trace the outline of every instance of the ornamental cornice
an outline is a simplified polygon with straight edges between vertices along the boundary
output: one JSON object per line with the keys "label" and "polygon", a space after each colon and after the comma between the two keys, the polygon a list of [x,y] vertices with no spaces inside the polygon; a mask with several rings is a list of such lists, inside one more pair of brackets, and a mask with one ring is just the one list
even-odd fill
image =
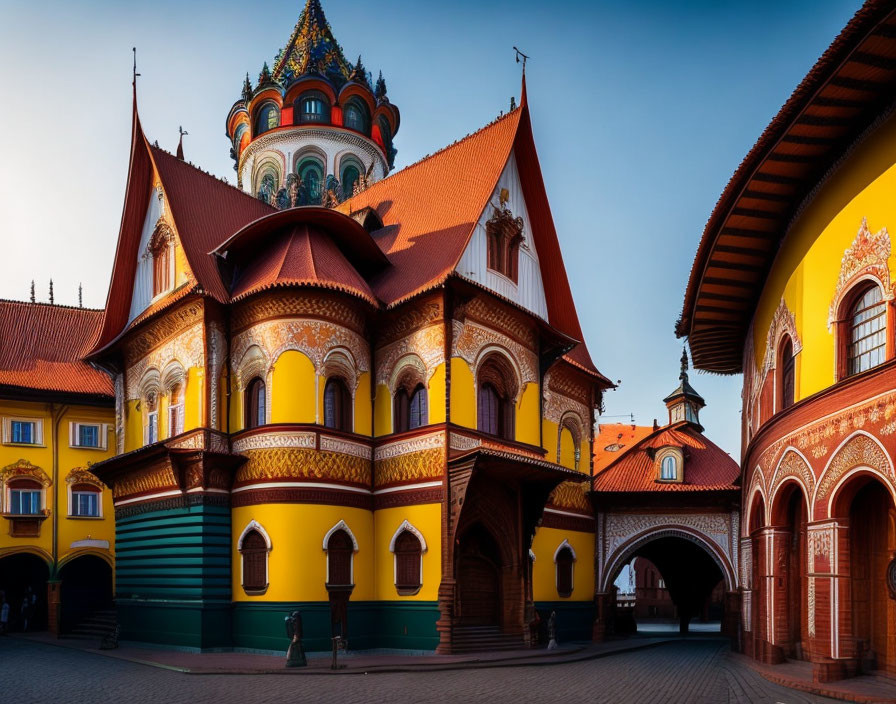
{"label": "ornamental cornice", "polygon": [[301,139],[302,144],[311,144],[325,140],[330,140],[337,143],[362,150],[370,156],[379,160],[379,164],[385,174],[388,170],[388,164],[380,147],[372,140],[355,132],[332,127],[310,127],[303,125],[296,125],[289,129],[275,129],[253,139],[244,149],[240,155],[238,169],[241,174],[248,163],[266,150],[279,150],[280,145],[287,144],[293,147],[287,151],[294,151],[297,138]]}
{"label": "ornamental cornice", "polygon": [[839,448],[831,459],[818,484],[813,503],[827,499],[836,485],[843,476],[851,470],[858,467],[866,467],[874,470],[884,478],[893,487],[896,482],[893,465],[889,457],[880,444],[868,434],[862,433],[856,433]]}
{"label": "ornamental cornice", "polygon": [[314,449],[316,445],[316,432],[270,432],[268,433],[259,433],[232,441],[233,451],[239,453],[251,450],[283,448],[301,448]]}
{"label": "ornamental cornice", "polygon": [[162,371],[172,362],[177,362],[185,369],[204,367],[205,362],[204,347],[204,326],[201,321],[189,328],[184,329],[175,337],[148,353],[126,369],[125,378],[125,391],[127,400],[136,400],[140,398],[140,386],[145,373],[152,369]]}
{"label": "ornamental cornice", "polygon": [[67,485],[84,484],[89,484],[97,487],[103,489],[105,485],[90,471],[88,467],[78,467],[72,469],[67,475],[65,480]]}
{"label": "ornamental cornice", "polygon": [[287,290],[252,298],[239,304],[234,310],[232,316],[232,329],[236,334],[248,327],[269,320],[279,318],[319,318],[340,324],[362,335],[365,329],[364,318],[358,307],[350,304],[336,295],[323,291],[305,290],[301,294]]}
{"label": "ornamental cornice", "polygon": [[438,448],[444,448],[445,442],[444,432],[434,433],[388,443],[378,447],[374,451],[374,460],[379,461],[388,459],[409,453]]}
{"label": "ornamental cornice", "polygon": [[489,346],[503,348],[509,355],[520,377],[520,385],[517,393],[521,394],[527,383],[538,383],[537,361],[534,353],[503,333],[471,321],[463,322],[452,320],[454,345],[453,354],[462,358],[468,363],[473,373],[474,380],[478,378],[478,366],[487,356],[482,354]]}
{"label": "ornamental cornice", "polygon": [[19,478],[29,478],[34,480],[41,484],[44,488],[51,486],[53,482],[49,475],[40,467],[33,464],[25,459],[20,459],[15,462],[8,465],[0,469],[0,482],[7,482]]}
{"label": "ornamental cornice", "polygon": [[203,321],[204,304],[200,301],[194,301],[179,307],[146,324],[142,330],[131,336],[124,347],[126,366],[132,366],[165,342],[178,335],[187,329]]}

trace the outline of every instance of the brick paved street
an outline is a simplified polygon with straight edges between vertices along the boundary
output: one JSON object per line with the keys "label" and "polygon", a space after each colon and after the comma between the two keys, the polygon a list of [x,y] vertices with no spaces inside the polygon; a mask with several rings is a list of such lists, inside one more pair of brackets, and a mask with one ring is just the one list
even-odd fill
{"label": "brick paved street", "polygon": [[774,685],[730,658],[726,646],[714,640],[671,644],[595,660],[541,667],[531,666],[481,670],[334,676],[246,675],[189,675],[67,649],[12,639],[0,639],[0,701],[64,703],[69,702],[125,702],[132,704],[250,702],[368,702],[511,702],[515,704],[561,700],[567,702],[720,704],[738,702],[800,703],[833,701]]}

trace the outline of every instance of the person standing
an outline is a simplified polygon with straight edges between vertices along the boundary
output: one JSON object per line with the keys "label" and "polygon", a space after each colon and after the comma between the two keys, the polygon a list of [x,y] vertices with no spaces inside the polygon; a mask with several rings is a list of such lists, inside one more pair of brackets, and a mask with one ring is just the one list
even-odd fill
{"label": "person standing", "polygon": [[0,604],[0,634],[5,635],[8,633],[8,626],[10,607],[4,595],[2,598],[2,604]]}

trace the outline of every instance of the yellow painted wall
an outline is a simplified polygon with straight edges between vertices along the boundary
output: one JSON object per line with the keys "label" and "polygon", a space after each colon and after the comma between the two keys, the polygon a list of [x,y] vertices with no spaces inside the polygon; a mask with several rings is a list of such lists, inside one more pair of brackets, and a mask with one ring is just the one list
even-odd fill
{"label": "yellow painted wall", "polygon": [[200,367],[190,367],[186,373],[186,386],[184,390],[184,432],[202,427],[202,413],[205,397],[205,370]]}
{"label": "yellow painted wall", "polygon": [[361,434],[370,436],[372,432],[371,380],[371,376],[369,372],[364,372],[360,376],[354,399],[354,432]]}
{"label": "yellow painted wall", "polygon": [[[374,525],[372,512],[362,509],[336,506],[303,504],[267,504],[232,508],[233,600],[238,601],[327,601],[328,595],[325,587],[326,575],[326,553],[323,549],[323,542],[326,532],[341,520],[345,521],[357,540],[359,549],[354,555],[354,574],[355,586],[351,600],[370,600],[374,598]],[[268,558],[269,587],[264,595],[247,596],[241,586],[241,557],[237,548],[237,542],[243,530],[253,518],[264,527],[273,545]]]}
{"label": "yellow painted wall", "polygon": [[[23,459],[41,468],[53,481],[45,496],[45,506],[51,513],[42,523],[39,537],[12,537],[7,519],[0,519],[0,557],[4,550],[30,548],[48,555],[52,553],[52,522],[55,516],[58,520],[58,560],[78,550],[71,547],[73,542],[86,539],[107,540],[110,545],[109,552],[114,551],[114,516],[111,493],[108,489],[103,489],[101,518],[69,517],[68,494],[69,485],[65,481],[72,469],[82,468],[110,457],[116,450],[114,409],[110,407],[69,406],[59,418],[57,431],[54,435],[51,404],[28,402],[0,401],[0,416],[14,416],[41,419],[43,426],[43,445],[0,444],[0,469]],[[69,426],[70,421],[106,423],[109,427],[106,450],[70,447]],[[54,443],[58,446],[58,468],[54,479],[53,458]]]}
{"label": "yellow painted wall", "polygon": [[387,386],[383,384],[377,385],[376,394],[374,405],[374,430],[377,437],[392,433],[392,403],[393,399]]}
{"label": "yellow painted wall", "polygon": [[559,442],[560,452],[559,463],[569,469],[576,470],[575,459],[575,445],[573,437],[569,429],[565,427],[561,430]]}
{"label": "yellow painted wall", "polygon": [[274,363],[271,378],[271,423],[314,423],[316,419],[315,414],[315,370],[312,361],[304,354],[296,350],[286,350]]}
{"label": "yellow painted wall", "polygon": [[432,376],[429,381],[428,394],[428,415],[429,423],[433,424],[445,422],[446,418],[446,383],[445,364],[441,363],[436,368]]}
{"label": "yellow painted wall", "polygon": [[[441,575],[441,504],[422,504],[381,510],[374,513],[376,558],[375,569],[375,596],[376,600],[437,601]],[[423,536],[428,550],[422,555],[423,578],[421,590],[415,595],[407,596],[398,595],[394,581],[394,555],[389,549],[389,545],[397,529],[407,519]]]}
{"label": "yellow painted wall", "polygon": [[540,442],[540,389],[538,384],[528,383],[524,388],[516,409],[515,437],[517,441],[539,446]]}
{"label": "yellow painted wall", "polygon": [[230,377],[230,401],[229,424],[229,432],[235,433],[245,429],[244,399],[242,391],[241,393],[235,374]]}
{"label": "yellow painted wall", "polygon": [[572,595],[568,597],[568,601],[587,601],[594,598],[594,562],[595,534],[541,527],[537,529],[532,548],[536,558],[533,568],[533,596],[536,601],[554,601],[561,600],[556,588],[556,566],[554,562],[554,553],[565,538],[572,547],[576,557],[573,570],[574,584]]}
{"label": "yellow painted wall", "polygon": [[125,432],[124,449],[126,453],[143,445],[143,424],[142,413],[138,408],[140,402],[136,400],[132,400],[125,403],[125,417],[124,428]]}
{"label": "yellow painted wall", "polygon": [[[896,119],[891,119],[855,149],[843,166],[827,180],[790,230],[777,256],[755,312],[754,325],[754,348],[757,368],[761,368],[765,352],[767,332],[782,296],[795,317],[797,331],[802,343],[802,351],[796,356],[796,399],[812,395],[835,382],[835,338],[827,328],[830,305],[833,299],[844,252],[853,243],[863,217],[867,217],[869,230],[874,233],[885,227],[892,231],[896,230],[896,203],[892,195],[896,190]],[[896,258],[891,254],[889,263],[892,278],[896,272]]]}
{"label": "yellow painted wall", "polygon": [[451,369],[450,404],[451,421],[456,424],[473,429],[477,428],[475,388],[472,371],[464,359],[457,357],[452,357],[450,361]]}

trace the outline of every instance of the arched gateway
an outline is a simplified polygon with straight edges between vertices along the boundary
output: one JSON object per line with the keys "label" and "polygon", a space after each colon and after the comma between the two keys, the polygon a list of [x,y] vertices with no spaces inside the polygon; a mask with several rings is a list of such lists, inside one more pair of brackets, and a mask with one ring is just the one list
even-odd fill
{"label": "arched gateway", "polygon": [[[709,618],[710,612],[718,612],[723,633],[735,635],[738,617],[737,538],[739,527],[739,469],[735,461],[703,435],[698,415],[705,402],[688,383],[687,356],[683,356],[679,387],[665,399],[671,421],[665,426],[641,427],[626,425],[602,425],[595,452],[594,499],[597,519],[596,576],[597,617],[594,638],[634,629],[637,618],[674,612],[684,632],[693,617]],[[650,564],[650,579],[643,582],[644,564]],[[631,581],[620,580],[620,573],[628,567]],[[639,608],[639,601],[650,599],[651,608]],[[657,608],[665,602],[670,609]]]}

